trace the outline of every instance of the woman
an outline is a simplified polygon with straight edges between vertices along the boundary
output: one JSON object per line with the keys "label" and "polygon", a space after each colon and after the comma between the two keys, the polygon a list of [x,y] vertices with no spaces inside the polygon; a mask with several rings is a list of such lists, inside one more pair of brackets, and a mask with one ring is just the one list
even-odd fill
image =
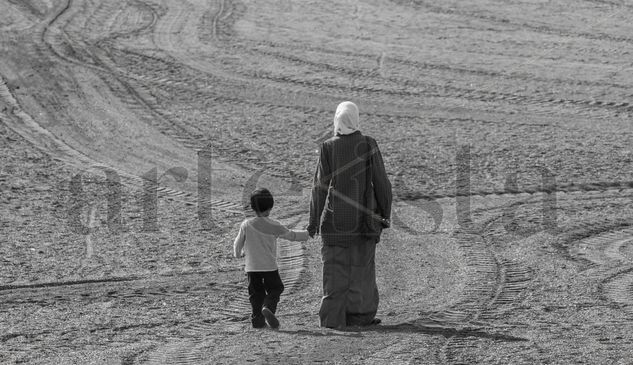
{"label": "woman", "polygon": [[362,135],[359,129],[359,114],[357,106],[351,102],[347,101],[338,105],[334,119],[334,136],[321,144],[319,161],[315,174],[310,207],[310,220],[307,230],[311,236],[320,232],[323,242],[322,251],[323,273],[323,296],[319,313],[321,326],[331,328],[341,328],[352,325],[362,326],[380,323],[376,317],[379,299],[375,275],[375,249],[380,235],[366,235],[364,222],[368,210],[366,206],[366,195],[369,178],[373,186],[377,214],[383,218],[382,222],[384,227],[388,227],[392,200],[391,185],[386,174],[381,154],[373,138]]}

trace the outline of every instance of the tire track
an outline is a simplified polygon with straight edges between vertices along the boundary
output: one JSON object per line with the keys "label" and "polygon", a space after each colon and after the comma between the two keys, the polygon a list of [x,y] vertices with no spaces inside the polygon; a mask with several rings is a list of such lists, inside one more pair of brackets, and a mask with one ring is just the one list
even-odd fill
{"label": "tire track", "polygon": [[[617,219],[615,220],[601,220],[590,222],[583,222],[576,226],[566,229],[558,240],[553,243],[553,247],[562,255],[569,260],[581,262],[589,266],[595,266],[600,264],[591,260],[592,256],[594,260],[599,260],[600,255],[592,254],[588,256],[585,254],[579,254],[579,249],[586,248],[582,241],[593,236],[598,236],[602,234],[607,234],[611,231],[616,231],[625,229],[631,225],[629,220],[623,219]],[[600,238],[595,242],[601,242]]]}
{"label": "tire track", "polygon": [[[74,149],[42,127],[29,115],[21,109],[21,107],[9,89],[4,78],[0,78],[0,97],[10,108],[12,114],[22,122],[15,124],[10,116],[6,115],[5,124],[39,149],[71,166],[81,169],[91,168],[109,170],[116,172],[124,184],[135,187],[143,187],[146,182],[143,178],[136,176],[110,166],[105,166]],[[199,201],[195,194],[160,186],[159,190],[160,196],[190,205],[195,205],[201,202],[210,204],[212,208],[231,213],[243,213],[241,204],[221,199],[208,199]],[[78,62],[55,51],[54,43],[49,43],[45,40],[50,38],[49,30],[55,21],[61,18],[63,14],[69,10],[72,2],[69,0],[52,19],[41,33],[42,42],[48,45],[54,54],[64,61],[74,64]],[[119,93],[122,100],[130,100],[129,95],[135,96],[132,88],[121,82],[122,88]],[[101,73],[114,74],[108,70],[79,62],[79,64],[90,68]],[[141,98],[137,96],[136,100],[142,102]],[[146,120],[153,120],[153,118],[146,118]],[[121,92],[124,89],[127,93]]]}
{"label": "tire track", "polygon": [[[215,322],[241,322],[250,320],[251,308],[245,283],[233,280],[217,281],[213,278],[242,277],[243,271],[238,267],[227,275],[210,271],[164,274],[153,276],[135,276],[88,279],[4,285],[0,286],[0,295],[7,306],[37,305],[45,307],[51,304],[79,300],[86,302],[100,302],[114,299],[127,300],[146,299],[154,297],[159,298],[205,296],[212,292],[221,294],[216,303],[208,303],[214,314],[209,320]],[[286,295],[293,294],[304,289],[310,282],[307,272],[307,261],[303,249],[298,249],[291,245],[286,245],[280,249],[279,270],[286,289],[282,295],[282,301]],[[280,316],[286,315],[281,311]]]}
{"label": "tire track", "polygon": [[[427,97],[452,98],[486,102],[506,102],[510,104],[529,105],[545,104],[564,105],[574,105],[594,109],[601,109],[625,111],[633,111],[633,105],[623,101],[611,101],[572,99],[552,97],[540,97],[536,95],[525,95],[477,89],[471,89],[437,84],[425,83],[410,79],[387,76],[381,76],[381,82],[388,81],[393,83],[393,88],[364,86],[350,86],[324,82],[320,80],[306,80],[290,76],[234,71],[243,76],[287,84],[293,84],[321,89],[328,88],[341,93],[352,91],[357,98],[374,100],[379,96],[389,95],[395,97]],[[375,70],[356,69],[344,66],[312,61],[297,56],[284,54],[278,51],[272,51],[259,49],[249,50],[244,47],[242,51],[252,57],[258,57],[262,55],[271,56],[277,59],[282,59],[291,63],[318,69],[322,71],[333,71],[345,76],[368,83],[376,80]],[[410,90],[403,89],[403,85]],[[416,91],[419,87],[423,90]]]}
{"label": "tire track", "polygon": [[[630,223],[625,221],[618,225],[611,222],[604,222],[604,225],[596,224],[580,227],[574,234],[566,238],[570,242],[567,247],[569,254],[572,258],[588,262],[591,275],[600,278],[599,287],[601,293],[607,301],[618,304],[622,310],[633,313],[633,228],[618,229],[624,225],[629,227]],[[574,239],[580,232],[584,232],[587,238]]]}
{"label": "tire track", "polygon": [[[117,71],[121,76],[131,78],[138,81],[142,81],[146,84],[152,82],[162,85],[168,90],[172,90],[178,94],[184,91],[197,98],[202,98],[209,99],[210,94],[204,93],[205,89],[209,91],[216,88],[216,85],[211,85],[207,82],[206,88],[197,88],[193,91],[191,85],[198,85],[197,80],[186,80],[182,81],[183,78],[179,77],[180,81],[171,81],[172,77],[163,77],[159,75],[147,77],[142,74],[131,74],[125,70],[115,69],[116,64],[109,65],[109,71]],[[192,131],[186,129],[191,126],[178,123],[178,121],[161,114],[159,119],[169,120],[170,127],[167,129],[161,128],[161,125],[156,125],[155,118],[150,118],[148,124],[155,126],[163,133],[182,143],[187,147],[198,146],[202,131]],[[240,96],[234,98],[224,97],[212,97],[213,100],[224,103],[229,102],[232,104],[239,105],[244,103],[246,99]],[[263,103],[247,101],[248,103],[259,106],[266,107],[273,106],[296,109],[306,109],[297,106],[291,107],[287,105],[276,105],[268,103]],[[116,94],[121,95],[121,100],[126,100],[123,96],[134,92],[133,88],[128,88],[125,90],[119,90],[113,88]],[[287,177],[287,172],[276,168],[274,164],[269,170],[279,176]],[[150,87],[140,83],[135,86],[140,87],[146,95],[150,93]],[[179,17],[175,18],[167,27],[173,30],[180,22],[178,21]],[[174,67],[164,61],[149,57],[144,58],[157,62],[165,63],[165,68]],[[146,108],[158,114],[158,108],[154,103],[151,105],[145,105]],[[233,144],[244,144],[243,139],[233,137]],[[171,128],[174,126],[181,126],[178,134]],[[300,177],[309,179],[309,175],[303,174]],[[222,12],[215,17],[225,17]],[[125,55],[121,52],[117,52],[119,57]],[[309,108],[308,112],[314,112],[314,108]],[[161,33],[171,32],[171,30],[158,32]],[[134,105],[130,105],[130,109],[134,109]],[[143,99],[140,96],[135,99]],[[193,133],[194,138],[190,137]]]}
{"label": "tire track", "polygon": [[116,283],[120,282],[129,281],[139,280],[139,277],[110,277],[112,278],[96,279],[86,279],[65,281],[49,282],[30,283],[24,284],[12,284],[0,285],[0,292],[12,290],[25,289],[29,289],[50,288],[62,286],[71,286],[88,284],[105,283]]}
{"label": "tire track", "polygon": [[8,0],[9,3],[18,8],[26,10],[29,14],[36,16],[39,20],[43,18],[45,14],[43,14],[41,10],[36,6],[34,6],[31,0]]}
{"label": "tire track", "polygon": [[[518,308],[535,276],[533,270],[519,262],[510,261],[499,257],[494,248],[504,236],[494,227],[504,216],[496,212],[505,208],[508,201],[500,201],[501,197],[495,197],[492,201],[484,200],[477,203],[485,205],[471,212],[487,212],[493,215],[482,223],[477,224],[465,222],[464,227],[458,227],[453,234],[467,261],[471,274],[460,301],[444,311],[433,313],[421,321],[422,325],[428,321],[443,328],[495,328],[494,322],[508,317]],[[482,339],[476,336],[458,335],[459,331],[448,336],[443,346],[438,349],[437,357],[445,364],[456,364],[477,363],[481,360],[472,355],[482,346]],[[515,204],[538,204],[530,197],[523,197],[523,199]]]}
{"label": "tire track", "polygon": [[[493,321],[503,318],[516,309],[525,291],[533,278],[533,274],[530,269],[520,264],[499,259],[494,252],[486,243],[482,235],[464,232],[456,232],[456,238],[465,255],[469,259],[468,264],[472,271],[472,282],[466,286],[462,300],[447,310],[430,315],[427,319],[444,326],[463,328],[464,327],[494,327]],[[480,339],[475,336],[459,336],[453,335],[448,337],[443,346],[439,349],[438,358],[447,364],[473,363],[478,361],[471,354],[473,350],[481,346]]]}
{"label": "tire track", "polygon": [[[133,175],[119,169],[101,164],[71,147],[35,122],[31,116],[24,112],[8,88],[4,79],[0,77],[0,97],[10,108],[14,118],[1,112],[4,123],[13,130],[39,149],[70,166],[83,170],[90,168],[98,170],[114,171],[119,177],[122,184],[138,188],[143,188],[147,182],[144,178]],[[189,192],[185,192],[165,187],[160,187],[158,196],[185,203],[191,207],[201,202],[210,204],[212,208],[230,213],[242,214],[243,210],[242,206],[238,203],[221,199],[198,199],[196,194]],[[16,117],[21,122],[16,122]]]}
{"label": "tire track", "polygon": [[[229,74],[205,60],[200,60],[192,56],[193,52],[182,52],[187,49],[181,44],[185,41],[174,38],[178,32],[179,26],[184,20],[186,14],[182,10],[177,14],[168,14],[168,19],[160,23],[156,33],[160,36],[156,40],[157,46],[168,51],[178,62],[195,70],[201,71],[206,74],[211,74],[233,82],[242,83],[245,87],[257,89],[258,85],[253,84],[253,73],[234,70]],[[229,2],[222,2],[222,12],[207,10],[213,14],[206,17],[216,20],[210,22],[210,26],[216,27],[232,28],[232,22],[238,17],[233,10],[226,16],[227,9],[238,8]],[[288,86],[293,84],[301,88],[312,86],[312,83],[303,80],[283,79],[275,80],[268,76],[267,81],[272,81],[272,85],[266,84],[269,88],[279,82],[281,86],[274,87],[282,93],[288,91]],[[315,109],[313,99],[323,99],[323,93],[307,93],[306,97],[311,101],[300,108],[309,112],[332,112],[328,109]],[[215,44],[223,45],[224,49],[234,50],[237,46],[228,38],[216,35],[222,32],[215,30],[216,37],[211,37]],[[334,86],[339,89],[341,96],[349,97],[350,88]],[[240,94],[237,99],[241,102],[253,103],[246,100],[252,99],[252,95],[245,98]],[[293,97],[293,109],[297,109],[296,101],[301,98]],[[374,115],[392,117],[392,114],[376,114]],[[231,19],[231,21],[221,22],[216,19]],[[338,100],[331,97],[331,104]],[[272,105],[269,101],[264,106]],[[232,32],[223,32],[232,35]]]}
{"label": "tire track", "polygon": [[25,32],[36,25],[43,15],[35,8],[32,5],[29,1],[21,1],[9,0],[7,4],[3,5],[3,20],[0,24],[0,29],[3,33],[3,38],[9,33]]}
{"label": "tire track", "polygon": [[308,287],[312,280],[309,274],[308,268],[310,264],[306,250],[302,243],[294,241],[280,240],[278,244],[278,262],[280,275],[285,286],[284,295],[288,295],[297,293]]}
{"label": "tire track", "polygon": [[[539,104],[574,105],[592,109],[602,109],[624,111],[633,111],[633,105],[623,101],[584,100],[551,97],[537,97],[533,96],[474,89],[459,88],[447,85],[438,85],[424,84],[413,80],[390,77],[382,78],[395,84],[416,87],[422,86],[425,90],[421,91],[388,89],[381,87],[359,86],[346,86],[324,82],[320,80],[305,80],[283,75],[263,75],[259,73],[233,71],[247,78],[263,79],[288,85],[292,84],[320,89],[324,87],[332,89],[342,93],[352,94],[360,98],[372,98],[371,94],[384,95],[391,95],[397,97],[408,96],[413,97],[426,96],[463,99],[488,102],[497,102],[502,101],[514,104]],[[334,71],[358,80],[375,78],[375,70],[358,70],[343,66],[338,66],[320,62],[311,61],[297,56],[284,54],[278,51],[264,50],[260,48],[248,48],[230,38],[220,39],[214,35],[215,42],[224,42],[226,47],[232,49],[239,47],[242,54],[249,54],[254,57],[265,55],[305,66],[318,68],[322,71]],[[217,26],[217,13],[212,23],[213,29]]]}
{"label": "tire track", "polygon": [[[120,296],[125,297],[139,296],[141,294],[156,295],[183,294],[189,289],[196,291],[204,290],[206,286],[232,288],[240,286],[229,282],[210,281],[213,271],[196,271],[194,272],[174,272],[149,276],[140,276],[136,275],[126,276],[118,276],[103,278],[67,280],[18,284],[6,284],[0,286],[0,295],[9,296],[14,295],[27,297],[31,293],[34,297],[42,296],[47,300],[52,293],[61,296],[72,296],[88,294],[98,298],[105,293],[109,296],[114,297]],[[158,290],[162,288],[166,291]]]}
{"label": "tire track", "polygon": [[600,0],[581,0],[584,2],[601,5],[607,5],[611,7],[622,7],[626,8],[633,9],[633,5],[629,4],[624,1],[620,1]]}
{"label": "tire track", "polygon": [[[197,137],[189,137],[192,133],[200,137],[200,132],[182,131],[178,133],[173,133],[173,131],[169,129],[163,129],[162,132],[168,135],[172,135],[174,139],[180,141],[184,146],[190,147],[195,144]],[[154,81],[176,88],[181,93],[183,88],[187,89],[191,89],[187,82],[172,82],[171,80],[163,78],[159,80],[157,75]],[[230,101],[237,105],[238,104],[244,101],[242,97],[238,97]],[[271,171],[271,172],[276,173],[276,176],[287,176],[286,171]],[[302,174],[299,176],[304,181],[308,181],[310,176],[307,174]],[[266,103],[255,103],[261,106],[269,106],[272,104]],[[154,110],[158,109],[154,105],[150,105],[149,108]],[[169,118],[166,115],[162,115],[163,119]],[[208,95],[199,94],[199,97],[208,96]],[[189,126],[183,126],[183,130],[189,128]],[[222,102],[227,102],[227,100],[217,99]],[[157,118],[150,118],[151,121],[155,121]],[[172,125],[176,124],[171,117]],[[308,110],[309,112],[313,112],[315,110]],[[152,90],[149,87],[145,90]],[[379,115],[383,117],[387,115]],[[122,95],[126,94],[124,91]],[[136,86],[139,87],[143,86]]]}
{"label": "tire track", "polygon": [[202,364],[206,358],[204,354],[207,345],[204,344],[202,340],[195,341],[191,340],[177,340],[164,345],[163,345],[158,349],[150,353],[147,360],[138,363],[141,364]]}
{"label": "tire track", "polygon": [[[180,141],[185,145],[190,146],[195,143],[191,141],[196,139],[188,136],[191,132],[186,132],[174,133],[170,130],[163,130],[163,133],[170,134],[174,135],[174,139]],[[309,179],[309,175],[304,174],[300,177],[306,181]],[[284,171],[279,171],[278,176],[282,176],[286,175]],[[179,84],[175,84],[176,87],[181,86],[185,84],[183,82]],[[215,18],[222,17],[219,13],[217,13]],[[152,106],[149,106],[150,109],[156,110],[156,108]],[[239,98],[234,101],[237,103],[241,101]],[[600,104],[600,102],[596,102],[596,105]],[[261,105],[270,105],[264,103]],[[151,120],[155,120],[155,118],[150,118]],[[162,80],[166,83],[167,81]],[[165,117],[163,115],[163,120]],[[125,93],[122,94],[125,95]],[[156,80],[159,81],[161,80]]]}
{"label": "tire track", "polygon": [[[65,25],[61,26],[61,30],[52,27],[53,23],[59,19],[63,13],[69,11],[72,2],[68,0],[67,4],[43,32],[42,41],[57,58],[70,64],[80,65],[89,69],[100,75],[101,79],[109,86],[111,92],[136,115],[140,120],[191,149],[201,149],[206,147],[207,141],[200,139],[201,135],[196,133],[192,138],[186,129],[176,120],[171,120],[161,113],[158,108],[150,103],[131,85],[123,80],[125,78],[140,82],[144,79],[142,74],[131,74],[118,69],[115,64],[109,64],[101,58],[89,51],[88,47],[80,43],[73,44],[72,39],[63,32]],[[146,24],[129,33],[118,33],[112,38],[135,33],[142,33],[154,27],[157,16],[152,11],[152,20]],[[101,47],[107,53],[110,35],[96,43],[97,48]],[[143,87],[141,82],[137,87],[141,87],[143,95],[151,95],[150,87]],[[77,57],[78,53],[84,54],[89,61]]]}
{"label": "tire track", "polygon": [[403,200],[430,200],[452,198],[475,196],[487,197],[488,196],[507,196],[511,197],[526,194],[532,195],[544,193],[551,194],[559,192],[564,193],[591,192],[628,191],[633,189],[633,181],[614,181],[610,182],[601,182],[571,183],[559,184],[554,187],[545,187],[541,186],[529,187],[521,189],[504,189],[488,190],[482,189],[468,192],[464,192],[428,194],[410,191],[399,194],[398,197]]}
{"label": "tire track", "polygon": [[573,256],[589,262],[600,267],[607,267],[615,265],[619,266],[624,263],[633,262],[633,252],[626,252],[633,243],[633,228],[618,230],[611,230],[612,228],[607,225],[605,233],[592,234],[588,237],[573,242],[569,244],[569,253]]}
{"label": "tire track", "polygon": [[[571,184],[567,184],[557,189],[568,192],[573,191],[599,191],[604,189],[619,188],[627,188],[633,185],[631,182],[596,182],[598,183]],[[186,92],[190,94],[190,88],[180,84],[170,84],[171,89],[178,93]],[[444,197],[444,195],[435,196],[418,194],[418,196],[413,196],[412,199],[435,198]],[[487,195],[498,194],[504,194],[504,191],[481,191],[479,194]],[[191,137],[182,137],[182,133],[173,138],[175,138],[187,144],[185,141],[191,141]],[[244,137],[241,135],[234,135],[233,138],[234,142],[243,145],[243,138],[236,138],[239,137]],[[304,181],[310,181],[310,174],[302,173],[298,176]],[[278,170],[278,176],[286,176],[287,172],[282,170]],[[235,104],[240,103],[239,99],[231,99]],[[198,93],[196,97],[209,96],[204,94]],[[261,106],[265,106],[270,104],[258,103],[253,103]],[[233,155],[238,149],[235,148],[231,150]],[[377,114],[382,117],[386,117],[387,115]],[[538,188],[533,191],[538,192]],[[227,102],[224,98],[223,102]],[[322,113],[326,113],[324,109]],[[168,134],[171,132],[166,132],[164,133]],[[529,189],[527,192],[531,192]],[[182,84],[187,84],[186,82]],[[272,166],[277,166],[273,164]]]}
{"label": "tire track", "polygon": [[[300,64],[313,65],[326,70],[331,69],[341,71],[347,70],[347,67],[323,62],[311,61],[300,57],[301,53],[314,53],[320,55],[328,55],[334,57],[339,57],[343,56],[347,58],[364,60],[367,64],[375,62],[376,54],[365,53],[331,49],[305,44],[294,44],[290,45],[283,43],[267,40],[256,40],[241,39],[237,46],[252,52],[267,54]],[[628,84],[617,84],[613,82],[570,79],[553,78],[545,78],[535,75],[520,73],[507,73],[500,71],[496,71],[480,69],[474,69],[441,63],[423,62],[388,56],[389,63],[410,67],[416,70],[426,70],[448,72],[461,76],[479,76],[489,78],[502,78],[511,81],[519,80],[563,84],[573,86],[598,86],[628,90]],[[377,69],[353,69],[363,76],[378,76]],[[415,80],[406,80],[405,85],[410,83]]]}
{"label": "tire track", "polygon": [[[466,286],[462,300],[450,309],[430,316],[430,319],[436,322],[466,325],[478,324],[479,315],[489,304],[500,286],[500,270],[496,259],[490,250],[485,248],[481,236],[473,234],[457,233],[456,238],[460,247],[469,259],[468,264],[472,271],[473,282]],[[469,353],[471,348],[477,347],[473,338],[452,336],[447,338],[444,344],[439,350],[439,357],[444,364],[460,363],[462,354]],[[493,286],[487,283],[494,283]]]}
{"label": "tire track", "polygon": [[[629,267],[607,278],[601,283],[600,287],[606,298],[607,298],[612,302],[618,304],[620,308],[630,313],[633,313],[633,268],[629,263]],[[628,242],[633,242],[633,237]]]}
{"label": "tire track", "polygon": [[[153,40],[154,45],[160,49],[166,52],[180,64],[200,72],[220,78],[224,77],[232,81],[237,81],[248,85],[247,80],[232,78],[222,72],[222,71],[206,58],[202,58],[197,50],[204,49],[196,37],[179,38],[179,34],[183,34],[184,28],[188,27],[186,34],[196,34],[200,31],[191,31],[194,26],[191,20],[200,18],[200,14],[195,9],[191,9],[187,4],[181,4],[175,9],[169,9],[162,20],[157,23]],[[212,33],[217,37],[218,32],[218,20],[227,14],[224,13],[232,7],[226,5],[226,1],[223,0],[218,3],[219,10],[213,13],[211,20]]]}
{"label": "tire track", "polygon": [[[599,32],[576,32],[552,27],[544,24],[536,25],[525,22],[517,22],[509,19],[497,17],[498,16],[460,10],[457,8],[447,8],[440,5],[436,5],[423,0],[414,0],[408,3],[434,13],[446,15],[457,16],[468,19],[476,19],[491,23],[505,27],[513,27],[517,29],[526,29],[537,33],[546,34],[564,37],[577,38],[583,38],[592,40],[605,41],[616,43],[624,43],[633,44],[633,37],[617,36]],[[401,1],[394,1],[397,3],[401,3]]]}
{"label": "tire track", "polygon": [[[108,83],[112,92],[133,111],[145,122],[171,138],[182,143],[185,147],[193,149],[200,149],[205,143],[202,130],[191,130],[189,125],[184,124],[159,112],[159,107],[154,103],[148,103],[135,89],[140,88],[146,96],[151,94],[151,87],[138,82],[134,88],[120,78],[122,77],[139,81],[151,81],[168,86],[176,92],[182,92],[183,88],[190,92],[192,84],[188,81],[172,81],[168,78],[162,78],[158,75],[149,79],[142,74],[132,74],[118,68],[115,63],[107,64],[97,57],[91,57],[93,69],[99,73],[104,81]],[[267,169],[274,176],[287,178],[287,172],[279,168],[275,164]],[[55,52],[59,57],[69,62],[85,65],[81,60],[70,58],[62,54],[60,49]],[[305,181],[309,181],[309,175],[300,173],[295,177],[301,177],[300,183],[305,187]],[[139,28],[140,32],[156,23],[155,16],[150,24]],[[199,90],[195,93],[201,98],[208,98],[208,94],[203,94]],[[239,138],[234,138],[233,144],[244,144],[243,140]],[[229,99],[236,104],[241,103],[243,99],[239,98]],[[52,49],[56,50],[56,42],[49,40]],[[224,102],[228,98],[216,98],[217,101]],[[114,82],[110,81],[113,74],[121,77],[115,77]],[[269,106],[269,104],[261,103],[255,103],[260,106]],[[153,115],[146,115],[147,110]],[[170,64],[165,65],[169,67],[174,67]],[[106,44],[101,40],[102,45]]]}
{"label": "tire track", "polygon": [[[533,270],[520,263],[499,258],[493,248],[505,239],[505,233],[497,231],[496,224],[501,218],[496,211],[505,209],[507,201],[502,201],[500,196],[490,201],[486,200],[478,201],[471,213],[490,213],[495,215],[472,229],[454,233],[473,271],[472,279],[459,302],[447,310],[431,314],[416,321],[416,325],[436,327],[447,329],[456,328],[495,328],[494,321],[510,318],[521,305],[527,292],[532,284],[535,274]],[[482,359],[475,355],[486,344],[476,336],[464,336],[450,335],[436,356],[444,363],[453,364],[479,363]],[[622,305],[627,305],[632,282],[628,279],[631,271],[620,272],[605,284],[607,295]],[[619,240],[617,247],[607,250],[613,258],[622,254],[622,247],[626,246],[625,241]],[[514,205],[534,205],[541,204],[541,200],[535,200],[531,195],[521,200]],[[603,224],[597,223],[593,227],[604,229]],[[628,235],[620,233],[617,237],[621,238]],[[619,225],[611,222],[613,228]],[[581,231],[586,233],[586,226]],[[582,234],[575,231],[575,235]]]}

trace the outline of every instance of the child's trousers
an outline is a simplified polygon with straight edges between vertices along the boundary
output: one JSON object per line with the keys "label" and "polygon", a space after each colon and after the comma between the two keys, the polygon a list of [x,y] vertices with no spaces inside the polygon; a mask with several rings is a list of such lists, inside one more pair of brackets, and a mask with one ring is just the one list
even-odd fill
{"label": "child's trousers", "polygon": [[261,327],[265,326],[265,320],[261,312],[264,306],[275,314],[280,297],[284,289],[284,286],[280,277],[278,270],[265,272],[247,272],[248,282],[249,300],[252,307],[252,314],[251,319],[254,327]]}

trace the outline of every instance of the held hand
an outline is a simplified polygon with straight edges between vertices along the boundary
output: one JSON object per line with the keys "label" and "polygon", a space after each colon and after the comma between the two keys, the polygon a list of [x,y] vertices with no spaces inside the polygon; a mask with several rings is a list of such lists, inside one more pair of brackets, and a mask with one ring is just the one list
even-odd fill
{"label": "held hand", "polygon": [[381,224],[384,229],[389,228],[390,228],[390,223],[391,225],[390,219],[386,218],[382,218],[381,220]]}
{"label": "held hand", "polygon": [[311,238],[315,238],[314,237],[317,232],[317,231],[316,227],[309,225],[305,228],[308,232],[308,234]]}

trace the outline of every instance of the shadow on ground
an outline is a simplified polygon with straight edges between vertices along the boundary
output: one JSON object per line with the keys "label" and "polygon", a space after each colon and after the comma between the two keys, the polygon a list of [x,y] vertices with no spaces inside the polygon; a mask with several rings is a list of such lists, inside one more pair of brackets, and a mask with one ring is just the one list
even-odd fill
{"label": "shadow on ground", "polygon": [[349,327],[343,330],[323,329],[314,331],[310,330],[280,330],[280,332],[291,334],[305,335],[317,337],[332,336],[355,337],[362,337],[364,332],[393,333],[393,332],[408,333],[417,333],[426,334],[432,336],[442,336],[446,338],[459,337],[471,337],[494,340],[496,341],[513,342],[528,341],[528,339],[501,333],[496,333],[482,329],[472,328],[460,328],[441,325],[442,326],[418,324],[415,320],[401,323],[389,325],[378,325],[363,327]]}

